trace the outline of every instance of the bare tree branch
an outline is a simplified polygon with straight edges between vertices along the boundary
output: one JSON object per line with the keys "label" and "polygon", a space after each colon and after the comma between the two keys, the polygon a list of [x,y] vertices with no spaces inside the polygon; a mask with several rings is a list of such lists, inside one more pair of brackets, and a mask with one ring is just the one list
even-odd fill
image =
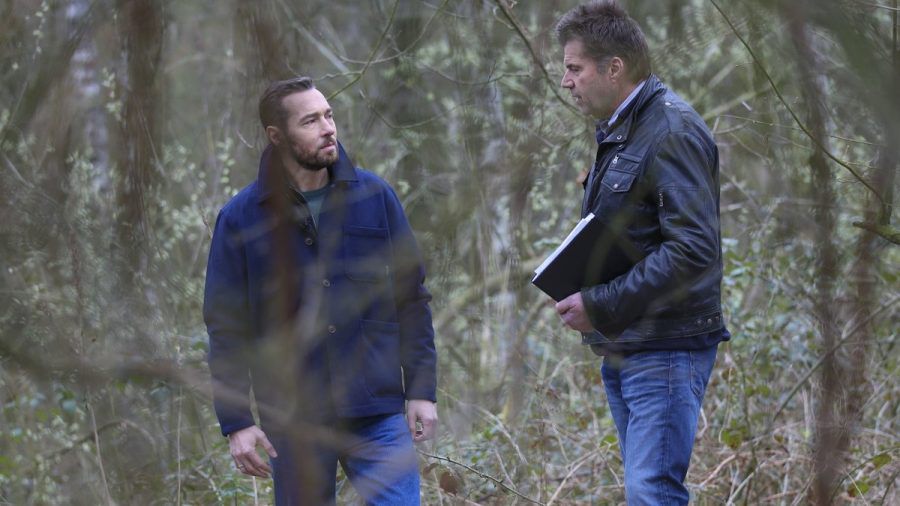
{"label": "bare tree branch", "polygon": [[761,60],[738,31],[736,27],[715,0],[709,0],[732,30],[735,35],[748,52],[771,86],[777,97],[803,132],[823,153],[827,157],[850,172],[855,178],[867,188],[883,203],[884,199],[880,192],[855,169],[851,166],[838,158],[826,148],[800,119],[784,97],[771,76],[763,65]]}
{"label": "bare tree branch", "polygon": [[361,79],[369,67],[373,63],[374,58],[381,46],[394,21],[396,13],[400,0],[395,0],[394,5],[392,9],[387,23],[378,40],[375,45],[374,45],[366,62],[362,69],[356,73],[356,77],[341,88],[331,94],[327,97],[329,101],[344,91],[352,86]]}
{"label": "bare tree branch", "polygon": [[483,479],[490,481],[504,490],[515,495],[524,500],[533,504],[543,505],[546,504],[528,497],[524,495],[505,483],[504,481],[484,473],[472,467],[452,459],[448,457],[431,454],[417,449],[417,452],[426,457],[453,464],[457,466],[461,467]]}
{"label": "bare tree branch", "polygon": [[856,324],[852,329],[844,331],[841,339],[836,342],[833,347],[826,351],[820,358],[804,375],[794,386],[781,402],[775,411],[770,422],[770,427],[800,388],[807,383],[813,375],[825,362],[827,357],[833,354],[851,338],[855,335],[858,328],[871,323],[883,312],[895,304],[900,300],[900,296],[895,296],[869,315],[869,318]]}
{"label": "bare tree branch", "polygon": [[495,2],[501,10],[504,15],[513,26],[518,34],[525,44],[531,55],[535,64],[540,70],[546,79],[551,89],[559,101],[562,104],[571,111],[581,115],[580,111],[562,97],[559,91],[558,83],[554,82],[526,33],[525,30],[513,14],[507,0],[495,0]]}
{"label": "bare tree branch", "polygon": [[862,229],[869,231],[896,245],[900,245],[900,230],[892,226],[868,222],[853,222],[853,226]]}

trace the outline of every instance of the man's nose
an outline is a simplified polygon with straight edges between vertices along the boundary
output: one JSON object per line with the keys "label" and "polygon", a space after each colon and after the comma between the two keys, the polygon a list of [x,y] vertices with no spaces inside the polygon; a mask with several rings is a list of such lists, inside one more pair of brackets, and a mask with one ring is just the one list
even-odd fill
{"label": "man's nose", "polygon": [[560,83],[561,87],[566,88],[568,88],[567,89],[572,87],[572,82],[570,78],[569,80],[568,74],[564,74]]}

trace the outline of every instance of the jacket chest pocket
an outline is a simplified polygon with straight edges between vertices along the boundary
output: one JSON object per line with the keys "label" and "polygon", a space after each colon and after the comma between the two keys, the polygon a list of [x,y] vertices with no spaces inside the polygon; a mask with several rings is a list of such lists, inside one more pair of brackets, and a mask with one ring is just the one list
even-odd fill
{"label": "jacket chest pocket", "polygon": [[632,187],[636,178],[636,174],[614,170],[610,168],[604,175],[601,181],[604,193],[627,193]]}
{"label": "jacket chest pocket", "polygon": [[343,247],[344,269],[348,278],[355,281],[373,283],[381,281],[387,278],[389,274],[390,243],[388,228],[345,225],[343,229]]}
{"label": "jacket chest pocket", "polygon": [[620,207],[629,196],[635,193],[636,180],[641,161],[640,157],[621,152],[616,154],[608,164],[600,182],[599,197],[599,206],[607,209]]}

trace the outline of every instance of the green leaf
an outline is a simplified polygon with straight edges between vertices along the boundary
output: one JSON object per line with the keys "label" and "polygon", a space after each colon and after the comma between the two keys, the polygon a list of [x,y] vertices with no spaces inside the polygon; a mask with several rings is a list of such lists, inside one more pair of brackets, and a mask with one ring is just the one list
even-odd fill
{"label": "green leaf", "polygon": [[870,489],[870,485],[867,480],[857,480],[849,486],[847,492],[852,497],[858,497],[864,495]]}
{"label": "green leaf", "polygon": [[874,466],[876,470],[891,462],[893,458],[887,453],[882,453],[875,456],[872,460]]}
{"label": "green leaf", "polygon": [[724,443],[729,447],[734,450],[736,450],[740,447],[744,440],[744,431],[740,428],[736,428],[732,429],[725,429],[722,434],[722,438]]}

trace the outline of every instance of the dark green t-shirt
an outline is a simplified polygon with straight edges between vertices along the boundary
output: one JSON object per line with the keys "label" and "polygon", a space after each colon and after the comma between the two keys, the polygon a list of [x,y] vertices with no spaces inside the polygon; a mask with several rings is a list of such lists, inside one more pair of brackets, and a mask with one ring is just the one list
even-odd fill
{"label": "dark green t-shirt", "polygon": [[311,216],[316,227],[318,227],[318,218],[326,195],[329,187],[329,185],[327,185],[322,188],[306,192],[300,192],[303,197],[306,201]]}

